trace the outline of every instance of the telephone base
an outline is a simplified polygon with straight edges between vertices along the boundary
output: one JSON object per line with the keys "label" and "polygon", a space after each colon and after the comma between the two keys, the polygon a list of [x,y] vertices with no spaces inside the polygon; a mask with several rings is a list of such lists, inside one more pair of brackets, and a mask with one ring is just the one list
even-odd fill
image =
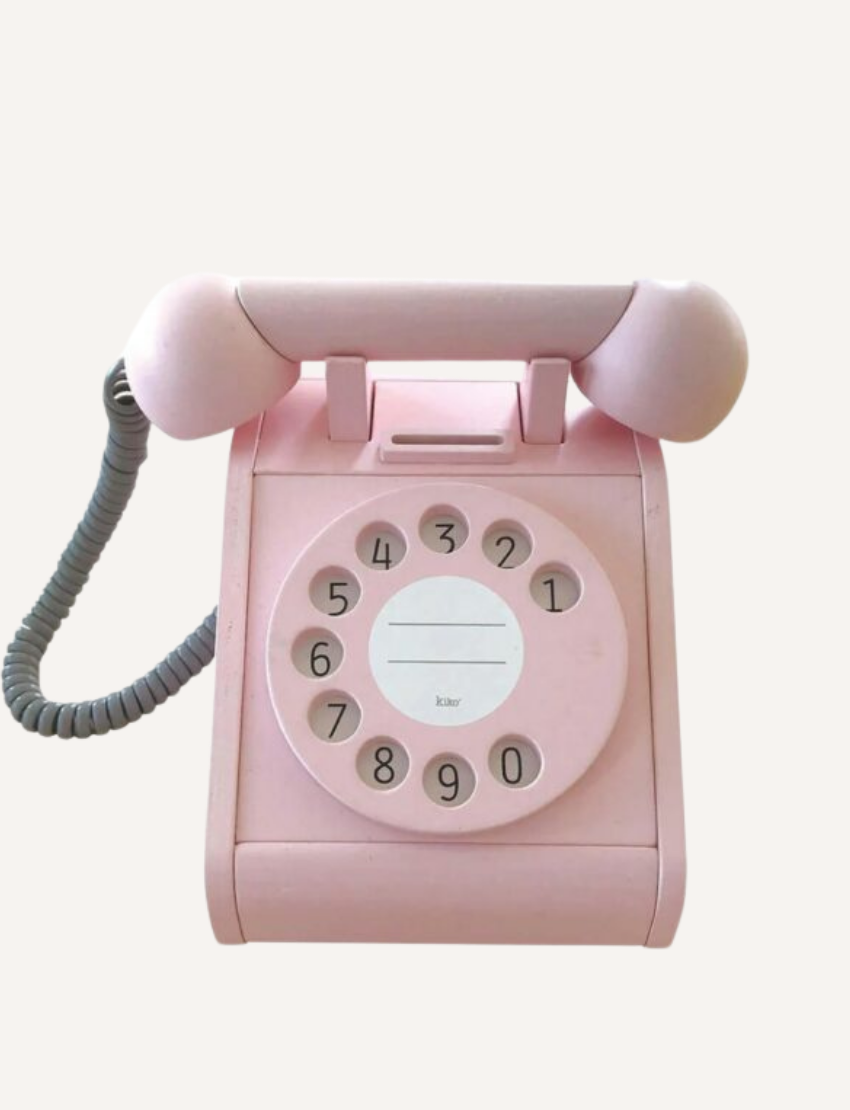
{"label": "telephone base", "polygon": [[[593,410],[581,415],[560,443],[530,444],[523,440],[516,383],[376,383],[371,439],[366,443],[330,440],[322,382],[302,380],[272,411],[235,432],[229,475],[217,652],[217,683],[206,867],[208,905],[219,941],[321,941],[668,945],[683,905],[685,865],[667,492],[660,446]],[[419,708],[389,702],[409,695],[372,679],[367,663],[388,581],[413,582],[437,561],[409,523],[437,482],[441,505],[464,517],[469,534],[462,549],[444,559],[510,601],[519,617],[525,655],[522,676],[500,706],[459,729],[415,723]],[[482,550],[482,538],[501,501],[538,547],[547,534],[536,513],[568,529],[587,552],[583,605],[605,602],[591,575],[597,563],[621,609],[628,661],[620,691],[613,615],[579,653],[541,657],[539,647],[561,616],[523,608],[517,583],[533,580],[536,548],[524,566],[504,571]],[[540,756],[536,780],[524,791],[491,781],[496,772],[478,752],[479,735],[503,734],[526,736]],[[391,735],[405,753],[407,778],[397,793],[370,788],[355,772],[364,740]],[[301,676],[293,665],[296,631],[314,625],[338,640],[343,659],[332,681]],[[343,742],[323,742],[309,709],[309,692],[348,686],[359,721]],[[374,504],[378,520],[406,539],[405,562],[383,574],[363,566],[355,541]],[[348,572],[362,587],[357,606],[334,621],[307,596],[325,563]],[[427,769],[419,750],[433,741],[471,766],[475,788],[464,804],[452,809],[462,776],[446,776],[447,791],[428,797]],[[590,700],[586,727],[574,728],[583,690],[576,688],[555,714],[572,673],[584,664],[607,677],[614,717],[603,684]],[[568,753],[581,750],[597,714],[607,735],[584,769],[563,770]],[[547,776],[562,772],[575,780],[547,795]],[[493,456],[493,434],[512,445],[510,459]],[[381,445],[413,446],[410,457],[381,454]],[[424,456],[444,436],[445,453]]]}

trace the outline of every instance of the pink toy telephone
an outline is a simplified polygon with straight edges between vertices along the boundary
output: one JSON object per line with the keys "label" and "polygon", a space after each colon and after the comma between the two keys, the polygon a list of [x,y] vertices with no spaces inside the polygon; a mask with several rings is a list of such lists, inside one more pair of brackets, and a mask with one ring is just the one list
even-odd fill
{"label": "pink toy telephone", "polygon": [[[588,287],[305,283],[202,276],[165,288],[148,308],[104,389],[110,432],[98,488],[55,574],[9,648],[3,671],[5,701],[27,730],[67,737],[107,732],[148,714],[218,655],[206,870],[209,912],[219,941],[300,940],[670,944],[682,910],[685,869],[667,494],[659,438],[694,440],[710,432],[732,408],[746,376],[746,343],[736,316],[715,293],[697,284]],[[220,608],[146,677],[108,697],[75,705],[49,702],[40,689],[40,660],[121,517],[145,454],[150,422],[178,438],[200,437],[233,427]],[[527,364],[522,382],[370,381],[369,360],[509,360]],[[565,398],[570,373],[593,405],[565,428]],[[298,380],[302,360],[325,361],[326,380]]]}

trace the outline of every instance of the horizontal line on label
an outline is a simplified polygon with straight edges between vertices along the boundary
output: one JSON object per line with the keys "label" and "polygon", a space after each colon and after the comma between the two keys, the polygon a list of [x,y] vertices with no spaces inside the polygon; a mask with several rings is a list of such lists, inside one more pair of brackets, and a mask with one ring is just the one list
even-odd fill
{"label": "horizontal line on label", "polygon": [[456,665],[506,665],[507,660],[475,660],[427,659],[388,659],[387,664],[412,664],[435,665],[449,664]]}
{"label": "horizontal line on label", "polygon": [[453,621],[439,622],[417,621],[389,621],[388,625],[392,627],[478,627],[487,628],[506,627],[506,622],[469,622]]}

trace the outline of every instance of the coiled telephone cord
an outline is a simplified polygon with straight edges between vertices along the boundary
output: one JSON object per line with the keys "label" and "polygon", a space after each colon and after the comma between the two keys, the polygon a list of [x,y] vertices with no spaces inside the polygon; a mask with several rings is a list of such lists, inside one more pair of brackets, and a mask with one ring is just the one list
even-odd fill
{"label": "coiled telephone cord", "polygon": [[3,694],[14,717],[29,731],[65,739],[106,733],[136,721],[175,694],[213,660],[215,651],[216,611],[144,677],[119,691],[95,700],[76,703],[56,703],[45,698],[40,687],[40,665],[54,635],[70,611],[117,526],[135,487],[138,473],[146,457],[150,423],[136,403],[129,386],[122,359],[105,379],[103,398],[110,427],[98,481],[86,511],[49,582],[9,646],[3,665]]}

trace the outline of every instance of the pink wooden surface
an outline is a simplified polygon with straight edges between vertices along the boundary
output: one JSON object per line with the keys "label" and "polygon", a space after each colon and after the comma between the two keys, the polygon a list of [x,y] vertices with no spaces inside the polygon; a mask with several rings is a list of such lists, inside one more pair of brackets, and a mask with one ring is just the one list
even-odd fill
{"label": "pink wooden surface", "polygon": [[519,397],[523,439],[529,444],[560,444],[564,437],[566,396],[571,363],[564,359],[532,359],[527,365],[524,378],[519,387]]}
{"label": "pink wooden surface", "polygon": [[[374,445],[394,429],[503,427],[518,429],[517,387],[508,383],[484,385],[378,382],[372,436],[368,444],[335,443],[314,433],[326,421],[322,382],[302,382],[264,418],[251,484],[245,481],[246,448],[235,454],[228,505],[231,557],[225,561],[223,612],[244,610],[245,594],[250,597],[240,657],[238,619],[221,642],[208,865],[211,912],[218,939],[451,939],[668,944],[680,912],[683,868],[671,608],[665,598],[666,498],[658,446],[640,442],[648,484],[644,487],[633,434],[596,412],[585,413],[563,445],[530,445],[518,440],[510,467],[487,462],[383,463]],[[574,785],[536,813],[494,828],[438,840],[368,819],[340,802],[316,783],[293,753],[275,720],[265,678],[267,629],[280,585],[305,545],[348,508],[381,494],[420,486],[437,475],[443,481],[469,482],[527,501],[564,521],[601,561],[625,614],[630,665],[621,714],[596,760]],[[359,875],[370,894],[356,903],[354,877]],[[648,625],[646,588],[655,599],[655,615]],[[658,671],[650,683],[649,652]],[[656,815],[656,786],[663,797]],[[653,738],[653,712],[660,726]]]}
{"label": "pink wooden surface", "polygon": [[344,442],[365,443],[370,439],[373,393],[368,366],[363,358],[333,357],[327,359],[325,373],[328,434],[331,440]]}
{"label": "pink wooden surface", "polygon": [[[200,275],[170,285],[149,305],[127,347],[127,373],[136,398],[153,423],[181,438],[205,435],[265,415],[236,432],[228,488],[207,861],[207,896],[217,937],[229,943],[250,937],[314,936],[670,943],[684,895],[684,848],[667,498],[660,452],[651,436],[686,441],[709,433],[733,407],[746,375],[747,345],[737,316],[715,292],[697,283],[640,282],[625,286],[430,285],[422,283],[313,283]],[[628,666],[619,716],[620,681],[590,667],[581,691],[549,698],[524,675],[499,711],[510,732],[553,731],[555,720],[573,712],[587,752],[544,750],[540,788],[560,766],[562,786],[538,808],[474,794],[487,810],[486,821],[426,821],[409,819],[418,805],[356,806],[356,792],[331,782],[330,752],[307,758],[287,714],[302,711],[296,686],[277,688],[295,636],[308,615],[298,555],[321,531],[370,498],[395,494],[400,527],[411,532],[417,487],[435,479],[482,490],[468,502],[477,529],[480,506],[500,500],[543,538],[542,511],[561,523],[598,558],[601,579],[571,540],[562,538],[560,557],[591,585],[574,618],[598,629],[598,659],[617,639],[610,613],[592,612],[606,575],[625,619]],[[522,360],[530,366],[523,383],[381,382],[371,390],[367,360]],[[577,384],[598,410],[581,413],[562,441],[565,386],[570,365]],[[349,644],[362,702],[379,705],[359,628]],[[265,651],[275,597],[289,572],[296,587],[284,606],[296,621],[272,623],[272,651]],[[495,593],[504,587],[469,549],[456,564]],[[296,382],[303,359],[327,360],[328,382]],[[326,532],[327,559],[346,562],[340,533]],[[533,613],[522,612],[524,635],[547,639]],[[374,899],[359,897],[346,868],[374,886]],[[430,559],[409,540],[412,569],[426,572]],[[268,661],[281,717],[276,721],[265,677]],[[595,719],[608,739],[590,744]],[[528,583],[510,603],[523,610]],[[521,707],[530,730],[508,716]]]}
{"label": "pink wooden surface", "polygon": [[[636,478],[489,479],[493,490],[533,500],[548,512],[563,518],[598,557],[613,585],[626,619],[629,669],[622,710],[613,731],[596,760],[572,788],[541,811],[511,825],[466,835],[471,839],[493,843],[564,843],[656,845],[650,694],[647,656],[641,484]],[[300,551],[330,519],[355,503],[397,487],[397,479],[321,477],[267,477],[255,481],[254,512],[264,524],[256,529],[251,556],[251,603],[247,633],[238,840],[405,841],[419,839],[418,834],[372,822],[339,803],[306,772],[279,730],[268,691],[266,672],[267,633],[280,584]],[[606,512],[608,506],[618,506],[617,514]],[[278,540],[284,534],[288,538],[285,548]]]}
{"label": "pink wooden surface", "polygon": [[669,506],[666,478],[661,450],[657,442],[642,436],[635,436],[644,476],[644,513],[646,544],[648,637],[652,680],[652,707],[659,858],[658,902],[648,944],[654,948],[671,944],[683,909],[686,872],[682,773],[679,725]]}
{"label": "pink wooden surface", "polygon": [[[603,749],[619,716],[625,690],[628,662],[625,625],[620,605],[606,573],[591,552],[561,521],[530,502],[480,484],[456,481],[410,483],[366,501],[330,523],[300,557],[282,583],[268,624],[265,655],[268,682],[278,721],[301,762],[336,798],[360,813],[397,828],[450,835],[501,826],[536,811],[558,797],[584,774]],[[396,709],[376,688],[369,659],[369,640],[374,619],[389,599],[410,582],[454,575],[481,583],[507,604],[521,626],[525,657],[519,680],[503,705],[483,718],[456,729],[419,723]],[[367,788],[356,771],[356,756],[363,742],[375,737],[393,737],[409,750],[411,769],[397,789],[384,792]],[[473,796],[458,808],[436,806],[421,786],[425,764],[445,751],[455,751],[469,762],[478,776]],[[523,789],[508,790],[488,771],[488,752],[502,736],[522,736],[537,745],[544,766],[536,781]],[[362,720],[355,734],[340,744],[317,739],[308,722],[309,705],[324,692],[336,690],[352,695],[362,708]],[[310,581],[327,566],[350,568],[362,585],[357,607],[337,620],[320,614],[310,602]],[[573,609],[557,614],[545,612],[531,597],[530,582],[536,571],[560,561],[582,580],[582,595]],[[292,663],[293,643],[311,627],[338,637],[345,653],[341,666],[325,679],[303,676]],[[387,521],[407,538],[407,553],[392,571],[370,569],[359,562],[354,549],[358,534],[374,521]],[[535,545],[524,565],[503,570],[484,557],[482,543],[486,530],[504,520],[521,522]],[[419,523],[434,506],[447,506],[464,517],[470,527],[468,540],[450,556],[429,550],[419,536]],[[261,517],[254,535],[258,541],[263,527],[272,529],[272,546],[280,536],[276,516]]]}
{"label": "pink wooden surface", "polygon": [[146,309],[125,345],[126,371],[135,399],[151,421],[169,435],[189,439],[205,436],[238,426],[270,407],[295,384],[301,367],[271,347],[248,319],[239,304],[233,280],[217,275],[196,275],[180,279],[163,289]]}
{"label": "pink wooden surface", "polygon": [[[516,382],[476,383],[475,405],[468,405],[468,383],[455,381],[440,382],[437,389],[433,381],[376,381],[372,439],[367,443],[328,443],[324,381],[303,380],[266,415],[256,463],[257,475],[283,474],[398,475],[408,476],[441,474],[440,465],[450,460],[432,453],[430,461],[382,461],[380,448],[395,433],[445,432],[448,419],[450,429],[467,435],[502,430],[514,446],[509,472],[514,475],[640,475],[632,431],[589,408],[574,419],[565,443],[536,445],[522,443]],[[504,462],[488,461],[485,454],[465,460],[463,474],[504,474]]]}
{"label": "pink wooden surface", "polygon": [[247,616],[254,459],[260,420],[240,427],[234,434],[231,451],[225,511],[221,583],[218,612],[216,655],[216,695],[208,807],[205,878],[208,907],[216,938],[223,943],[237,943],[243,939],[236,900],[233,851],[236,833],[241,730],[243,719],[243,677]]}
{"label": "pink wooden surface", "polygon": [[743,385],[748,347],[735,313],[713,290],[697,283],[638,282],[633,286],[433,285],[418,283],[303,283],[273,279],[231,279],[215,275],[199,275],[179,280],[160,292],[145,312],[126,345],[127,377],[144,412],[162,429],[183,439],[206,435],[240,424],[264,411],[294,386],[301,360],[354,356],[364,360],[561,359],[572,362],[575,382],[599,409],[643,434],[677,440],[695,439],[707,434],[729,413]]}
{"label": "pink wooden surface", "polygon": [[337,355],[358,355],[371,360],[484,360],[517,359],[524,361],[544,355],[580,359],[594,349],[616,325],[630,302],[634,286],[581,286],[390,282],[303,282],[272,278],[243,278],[238,281],[238,296],[246,314],[269,344],[292,361],[321,360]]}
{"label": "pink wooden surface", "polygon": [[680,441],[696,440],[710,433],[731,411],[744,384],[748,354],[743,329],[731,307],[711,289],[699,283],[665,283],[642,281],[636,284],[634,295],[622,319],[601,344],[583,360],[574,364],[573,376],[580,390],[602,411],[646,436]]}
{"label": "pink wooden surface", "polygon": [[545,847],[415,844],[396,845],[240,844],[236,854],[237,891],[247,940],[641,945],[646,939],[655,906],[657,854],[653,848]]}

